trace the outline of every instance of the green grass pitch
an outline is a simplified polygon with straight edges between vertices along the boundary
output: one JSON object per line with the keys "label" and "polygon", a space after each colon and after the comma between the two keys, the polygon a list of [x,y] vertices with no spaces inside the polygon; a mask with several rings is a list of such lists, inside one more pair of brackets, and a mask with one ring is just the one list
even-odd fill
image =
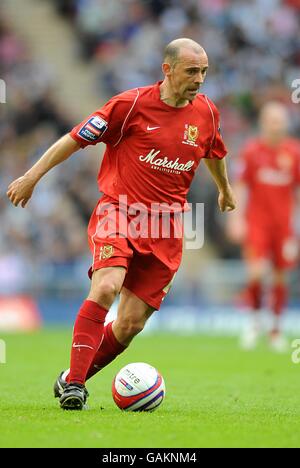
{"label": "green grass pitch", "polygon": [[[15,334],[0,336],[6,341],[7,364],[0,364],[1,397],[0,404],[0,447],[91,447],[108,448],[143,447],[147,448],[162,447],[192,448],[197,447],[300,447],[299,365],[291,363],[291,353],[277,355],[269,351],[264,343],[256,351],[245,353],[238,350],[236,339],[198,336],[146,335],[137,338],[128,350],[87,384],[90,394],[88,411],[76,412],[63,412],[52,394],[53,381],[60,370],[67,366],[71,334],[71,330],[48,329],[32,334]],[[116,372],[125,364],[138,361],[148,362],[159,369],[165,378],[167,395],[161,407],[154,413],[122,413],[115,405],[111,396],[111,381]]]}

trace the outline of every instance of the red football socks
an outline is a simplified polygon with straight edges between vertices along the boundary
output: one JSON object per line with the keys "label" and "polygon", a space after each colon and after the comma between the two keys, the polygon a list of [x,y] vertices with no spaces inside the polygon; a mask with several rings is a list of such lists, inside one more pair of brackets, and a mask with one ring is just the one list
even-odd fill
{"label": "red football socks", "polygon": [[108,311],[97,303],[90,300],[85,300],[80,309],[74,325],[73,337],[71,353],[71,357],[70,372],[67,379],[68,382],[83,384],[85,383],[87,373],[90,367],[96,352],[99,348],[101,342],[104,338],[103,331],[105,318]]}
{"label": "red football socks", "polygon": [[274,315],[279,316],[282,314],[283,310],[286,305],[287,301],[287,289],[286,285],[282,284],[277,284],[273,286],[272,295],[272,303],[271,305]]}
{"label": "red football socks", "polygon": [[127,348],[118,342],[114,335],[112,328],[112,321],[104,327],[103,339],[101,344],[98,350],[95,355],[92,363],[87,373],[86,380],[90,378],[100,370],[106,366],[111,362],[121,353]]}
{"label": "red football socks", "polygon": [[262,286],[260,281],[254,281],[249,284],[248,289],[248,299],[250,307],[255,310],[259,310],[261,308],[262,302]]}

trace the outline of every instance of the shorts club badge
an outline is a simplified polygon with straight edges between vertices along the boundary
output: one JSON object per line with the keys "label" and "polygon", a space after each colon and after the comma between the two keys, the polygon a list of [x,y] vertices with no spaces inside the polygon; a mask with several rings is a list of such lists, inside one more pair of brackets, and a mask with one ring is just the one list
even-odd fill
{"label": "shorts club badge", "polygon": [[114,253],[114,249],[112,245],[105,245],[100,248],[100,260],[105,260],[111,258]]}

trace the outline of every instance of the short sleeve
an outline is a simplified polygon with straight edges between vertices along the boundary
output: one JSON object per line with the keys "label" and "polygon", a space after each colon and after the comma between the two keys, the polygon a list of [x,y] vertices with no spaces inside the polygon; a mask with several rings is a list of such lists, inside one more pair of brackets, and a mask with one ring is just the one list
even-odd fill
{"label": "short sleeve", "polygon": [[73,128],[69,134],[76,141],[84,148],[89,145],[95,145],[101,142],[114,145],[117,144],[126,133],[131,114],[135,105],[138,95],[138,89],[134,89],[125,92],[113,97],[101,108],[90,115],[80,123]]}
{"label": "short sleeve", "polygon": [[210,147],[205,157],[207,159],[220,159],[224,158],[227,154],[227,149],[225,145],[221,134],[220,119],[220,115],[218,110],[214,103],[211,100],[207,99],[207,102],[212,120],[213,126],[213,133],[211,142]]}

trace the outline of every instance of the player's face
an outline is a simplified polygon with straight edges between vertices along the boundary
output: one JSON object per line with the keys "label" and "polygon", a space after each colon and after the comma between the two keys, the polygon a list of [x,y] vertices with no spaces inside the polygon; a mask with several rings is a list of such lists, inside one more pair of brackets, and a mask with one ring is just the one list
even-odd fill
{"label": "player's face", "polygon": [[263,134],[276,137],[278,138],[283,137],[287,133],[288,129],[288,117],[286,111],[283,107],[279,106],[275,107],[275,106],[263,110],[260,117],[260,123],[261,129]]}
{"label": "player's face", "polygon": [[208,67],[208,59],[206,53],[196,53],[186,50],[181,52],[178,60],[170,70],[169,78],[172,88],[172,90],[177,99],[192,101],[196,96],[198,91],[205,79]]}

